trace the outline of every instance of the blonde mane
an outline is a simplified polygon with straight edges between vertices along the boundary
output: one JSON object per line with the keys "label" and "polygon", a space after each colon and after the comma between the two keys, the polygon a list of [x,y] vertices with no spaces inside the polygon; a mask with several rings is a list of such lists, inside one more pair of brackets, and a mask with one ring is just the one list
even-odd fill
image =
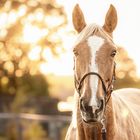
{"label": "blonde mane", "polygon": [[[114,91],[112,95],[112,103],[114,112],[114,116],[115,120],[116,130],[115,130],[117,135],[115,135],[116,140],[118,139],[127,140],[140,140],[140,132],[139,134],[140,126],[140,117],[139,119],[140,113],[140,90],[138,89],[129,88],[125,89],[122,89]],[[123,129],[127,129],[127,133],[126,134],[126,130]]]}

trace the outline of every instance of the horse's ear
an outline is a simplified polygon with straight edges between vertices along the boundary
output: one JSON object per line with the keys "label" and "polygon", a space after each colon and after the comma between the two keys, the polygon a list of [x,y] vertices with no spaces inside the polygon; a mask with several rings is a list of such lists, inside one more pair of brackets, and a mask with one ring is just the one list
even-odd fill
{"label": "horse's ear", "polygon": [[115,28],[117,24],[117,12],[114,6],[111,4],[109,9],[106,15],[105,20],[104,27],[103,25],[104,30],[111,34]]}
{"label": "horse's ear", "polygon": [[86,25],[86,24],[83,13],[78,4],[76,4],[73,10],[72,17],[74,27],[78,32],[78,33],[82,31],[82,30]]}

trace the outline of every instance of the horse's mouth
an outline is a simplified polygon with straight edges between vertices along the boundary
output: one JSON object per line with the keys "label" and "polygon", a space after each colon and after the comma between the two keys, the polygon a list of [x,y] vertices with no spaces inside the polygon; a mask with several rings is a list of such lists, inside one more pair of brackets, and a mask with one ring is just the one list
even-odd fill
{"label": "horse's mouth", "polygon": [[86,123],[97,123],[98,122],[97,118],[91,118],[89,119],[84,119],[82,120]]}

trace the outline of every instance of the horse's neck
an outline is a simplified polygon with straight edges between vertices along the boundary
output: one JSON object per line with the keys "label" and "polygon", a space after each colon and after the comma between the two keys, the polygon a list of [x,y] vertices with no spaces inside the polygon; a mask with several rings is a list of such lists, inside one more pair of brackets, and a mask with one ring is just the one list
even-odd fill
{"label": "horse's neck", "polygon": [[[101,126],[100,124],[96,125],[90,125],[83,122],[81,116],[80,111],[78,106],[79,106],[78,98],[76,98],[77,102],[76,100],[76,106],[77,110],[75,112],[76,114],[74,115],[77,115],[72,117],[76,117],[77,121],[76,119],[77,126],[76,124],[77,131],[77,134],[78,140],[100,140],[101,138]],[[106,108],[106,122],[107,136],[107,140],[112,140],[112,139],[114,135],[114,119],[113,115],[112,100],[110,99]]]}

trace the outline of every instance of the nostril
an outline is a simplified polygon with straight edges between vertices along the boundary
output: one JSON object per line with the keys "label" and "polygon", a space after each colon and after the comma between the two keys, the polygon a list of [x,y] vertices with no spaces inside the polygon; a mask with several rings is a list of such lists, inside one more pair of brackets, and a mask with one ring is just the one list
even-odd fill
{"label": "nostril", "polygon": [[86,108],[85,107],[83,98],[81,98],[80,101],[80,106],[81,110],[86,111]]}
{"label": "nostril", "polygon": [[81,110],[83,110],[85,112],[89,110],[89,108],[88,103],[84,100],[86,99],[81,98],[80,101],[80,106]]}
{"label": "nostril", "polygon": [[81,101],[81,108],[84,110],[82,111],[86,111],[86,108],[83,101]]}
{"label": "nostril", "polygon": [[99,100],[98,109],[97,108],[96,113],[98,113],[103,110],[104,102],[104,100],[102,99]]}

